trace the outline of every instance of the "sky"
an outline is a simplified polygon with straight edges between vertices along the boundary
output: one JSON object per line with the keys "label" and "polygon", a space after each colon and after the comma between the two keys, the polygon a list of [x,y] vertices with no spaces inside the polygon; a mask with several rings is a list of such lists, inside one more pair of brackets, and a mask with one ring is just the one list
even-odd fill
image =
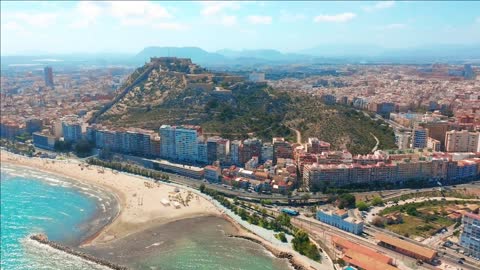
{"label": "sky", "polygon": [[358,1],[346,2],[304,2],[270,1],[188,2],[116,1],[110,2],[64,1],[46,2],[5,1],[1,0],[1,55],[17,55],[37,53],[62,54],[75,53],[136,53],[148,46],[195,46],[210,51],[225,49],[275,49],[284,52],[295,52],[321,45],[373,45],[388,48],[408,48],[438,44],[480,44],[480,2],[472,1],[460,2],[434,1],[393,1],[371,2]]}

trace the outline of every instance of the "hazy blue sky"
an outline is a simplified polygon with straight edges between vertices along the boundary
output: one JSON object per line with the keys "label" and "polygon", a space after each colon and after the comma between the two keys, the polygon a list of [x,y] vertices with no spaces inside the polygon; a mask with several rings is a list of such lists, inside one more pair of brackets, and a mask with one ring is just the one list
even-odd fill
{"label": "hazy blue sky", "polygon": [[92,52],[124,52],[135,53],[147,46],[198,46],[210,51],[226,48],[241,49],[269,48],[289,52],[326,44],[372,44],[389,48],[399,48],[435,44],[480,44],[480,2],[420,2],[416,1],[360,2],[158,2],[15,2],[1,1],[1,55],[21,54],[38,52],[59,53]]}

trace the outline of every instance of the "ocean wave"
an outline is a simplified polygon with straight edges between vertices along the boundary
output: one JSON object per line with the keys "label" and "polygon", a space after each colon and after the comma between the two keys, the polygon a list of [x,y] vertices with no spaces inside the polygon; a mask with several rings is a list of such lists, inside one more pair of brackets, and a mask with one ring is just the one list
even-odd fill
{"label": "ocean wave", "polygon": [[164,242],[165,241],[160,241],[162,242],[157,242],[145,247],[145,249],[149,249],[149,248],[162,245]]}
{"label": "ocean wave", "polygon": [[42,220],[53,221],[54,219],[50,217],[38,216],[24,216],[27,218],[33,220]]}
{"label": "ocean wave", "polygon": [[57,212],[65,216],[70,217],[70,215],[62,211]]}

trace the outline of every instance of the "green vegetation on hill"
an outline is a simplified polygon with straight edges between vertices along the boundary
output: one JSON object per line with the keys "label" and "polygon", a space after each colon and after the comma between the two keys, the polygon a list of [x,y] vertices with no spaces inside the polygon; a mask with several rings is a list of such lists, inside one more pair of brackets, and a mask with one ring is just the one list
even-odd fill
{"label": "green vegetation on hill", "polygon": [[286,116],[286,121],[291,126],[301,131],[304,138],[311,137],[317,137],[322,140],[330,142],[335,150],[345,148],[349,150],[354,154],[363,154],[368,153],[374,148],[376,141],[372,134],[380,140],[379,149],[391,149],[396,148],[393,130],[380,120],[376,121],[373,120],[362,112],[359,112],[352,108],[340,106],[332,106],[323,104],[319,97],[303,95],[294,97],[292,103],[293,107]]}
{"label": "green vegetation on hill", "polygon": [[[333,149],[349,149],[353,154],[370,152],[376,143],[373,133],[380,141],[379,149],[390,149],[395,148],[393,131],[381,121],[374,121],[362,113],[350,108],[339,106],[326,106],[316,97],[299,93],[292,94],[278,91],[264,84],[256,84],[230,78],[224,74],[213,74],[183,59],[178,65],[166,65],[152,69],[145,80],[137,85],[103,114],[99,118],[100,122],[108,125],[120,127],[137,127],[156,130],[163,124],[177,125],[184,124],[201,125],[206,135],[218,135],[231,139],[241,139],[250,136],[255,136],[268,141],[273,137],[285,137],[291,141],[295,141],[295,134],[289,128],[299,129],[304,140],[312,136],[331,143]],[[149,63],[133,73],[127,82],[133,82],[147,67],[155,66]],[[225,92],[214,91],[215,86],[230,90]],[[169,71],[168,66],[174,66],[175,70]],[[179,69],[183,64],[185,68]]]}

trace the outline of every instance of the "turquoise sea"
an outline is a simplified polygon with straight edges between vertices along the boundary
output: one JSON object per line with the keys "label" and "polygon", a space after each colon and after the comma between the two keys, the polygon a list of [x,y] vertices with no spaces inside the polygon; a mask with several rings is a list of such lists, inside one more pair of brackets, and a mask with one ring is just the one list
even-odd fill
{"label": "turquoise sea", "polygon": [[[87,237],[93,234],[116,215],[118,210],[113,196],[90,186],[49,174],[20,167],[2,164],[1,169],[1,262],[0,269],[6,270],[41,269],[77,270],[92,269],[106,269],[42,245],[28,239],[28,235],[35,233],[46,233],[50,239],[72,246],[76,246]],[[231,230],[231,225],[222,219],[212,217],[182,221],[154,229],[151,235],[156,235],[155,244],[146,243],[152,239],[137,241],[148,236],[145,232],[140,237],[134,236],[125,243],[119,242],[112,246],[117,246],[116,250],[103,249],[91,251],[97,255],[117,261],[134,269],[250,269],[280,270],[291,269],[286,261],[275,258],[259,245],[243,240],[227,238],[222,232]],[[157,247],[158,241],[162,244]]]}
{"label": "turquoise sea", "polygon": [[95,233],[91,230],[109,221],[105,215],[102,219],[97,219],[97,214],[106,211],[106,207],[113,207],[106,194],[93,190],[89,187],[75,182],[65,180],[55,176],[31,170],[21,167],[12,167],[2,164],[1,171],[1,210],[0,214],[1,232],[1,269],[88,269],[102,269],[73,257],[41,245],[28,239],[28,235],[35,233],[46,233],[50,239],[70,245],[78,245],[85,237]]}

